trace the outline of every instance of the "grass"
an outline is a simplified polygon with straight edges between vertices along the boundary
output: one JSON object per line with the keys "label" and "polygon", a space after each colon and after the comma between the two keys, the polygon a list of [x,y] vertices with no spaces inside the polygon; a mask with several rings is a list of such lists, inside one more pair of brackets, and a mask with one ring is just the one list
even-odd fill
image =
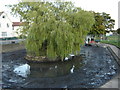
{"label": "grass", "polygon": [[120,48],[120,40],[118,35],[114,36],[116,35],[112,36],[107,36],[107,39],[105,40],[99,41],[102,43],[111,44],[116,46]]}

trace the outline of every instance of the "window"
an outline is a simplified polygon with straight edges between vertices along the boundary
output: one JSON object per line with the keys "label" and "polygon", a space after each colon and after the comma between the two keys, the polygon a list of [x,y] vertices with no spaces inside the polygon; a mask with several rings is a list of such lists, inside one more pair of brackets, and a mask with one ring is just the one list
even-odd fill
{"label": "window", "polygon": [[7,36],[7,32],[2,32],[2,36]]}
{"label": "window", "polygon": [[12,30],[14,30],[14,26],[13,25]]}
{"label": "window", "polygon": [[2,18],[5,18],[5,16],[2,16]]}
{"label": "window", "polygon": [[1,28],[1,24],[0,22],[0,26]]}
{"label": "window", "polygon": [[7,22],[7,28],[9,28],[9,24]]}

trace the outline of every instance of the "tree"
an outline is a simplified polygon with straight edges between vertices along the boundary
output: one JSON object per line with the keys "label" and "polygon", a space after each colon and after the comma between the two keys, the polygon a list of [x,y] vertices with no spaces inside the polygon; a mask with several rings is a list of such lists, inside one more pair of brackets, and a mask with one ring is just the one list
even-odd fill
{"label": "tree", "polygon": [[104,21],[103,23],[104,19],[100,14],[101,13],[97,13],[93,12],[94,13],[95,23],[92,27],[92,28],[89,33],[89,34],[98,35],[106,33],[105,32],[105,26],[103,25]]}
{"label": "tree", "polygon": [[71,53],[76,54],[74,55],[79,54],[76,52],[80,50],[80,45],[83,44],[84,40],[84,38],[87,34],[94,23],[94,15],[91,13],[87,11],[85,11],[79,8],[77,8],[70,2],[22,2],[12,7],[12,12],[21,16],[22,21],[27,22],[26,24],[21,31],[23,34],[27,34],[26,45],[27,55],[27,59],[31,59],[35,60],[46,61],[44,60],[54,61],[59,59],[62,60]]}
{"label": "tree", "polygon": [[120,28],[118,28],[117,31],[118,34],[120,34]]}
{"label": "tree", "polygon": [[109,16],[110,15],[103,12],[104,13],[98,13],[92,12],[94,13],[95,23],[89,33],[90,34],[97,35],[101,35],[102,34],[103,35],[107,33],[105,32],[109,32],[113,27],[114,29],[115,20],[111,19],[111,17]]}
{"label": "tree", "polygon": [[105,27],[106,31],[109,31],[113,29],[115,24],[115,20],[113,18],[112,20],[110,14],[108,14],[104,12],[101,14],[104,19],[104,23],[103,24]]}

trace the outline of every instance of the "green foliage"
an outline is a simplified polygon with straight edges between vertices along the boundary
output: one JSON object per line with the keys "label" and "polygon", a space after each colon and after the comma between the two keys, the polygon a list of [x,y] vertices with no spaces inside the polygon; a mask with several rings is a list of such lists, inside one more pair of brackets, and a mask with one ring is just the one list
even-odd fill
{"label": "green foliage", "polygon": [[107,36],[107,40],[102,40],[101,43],[105,43],[114,45],[120,48],[120,44],[119,35],[116,35],[112,36]]}
{"label": "green foliage", "polygon": [[26,43],[27,54],[29,55],[36,56],[45,56],[51,60],[56,60],[54,59],[59,58],[62,60],[71,53],[76,54],[74,55],[78,54],[77,51],[80,51],[80,45],[83,44],[84,40],[85,37],[91,28],[91,27],[94,23],[94,17],[93,13],[86,11],[82,10],[81,8],[77,8],[70,2],[28,2],[24,2],[13,6],[12,10],[16,15],[16,13],[20,15],[22,21],[27,22],[26,25],[25,24],[22,30],[21,29],[22,34],[27,34]]}
{"label": "green foliage", "polygon": [[106,31],[109,31],[113,29],[115,24],[115,20],[111,18],[110,14],[108,14],[104,12],[103,11],[102,16],[104,19],[104,23],[103,24],[105,27]]}
{"label": "green foliage", "polygon": [[94,13],[95,23],[89,33],[90,34],[96,35],[105,34],[107,32],[109,32],[113,27],[114,29],[115,22],[116,21],[110,18],[112,17],[108,16],[110,15],[103,12],[104,13],[98,13],[92,12]]}
{"label": "green foliage", "polygon": [[118,34],[120,34],[120,28],[118,28],[117,31]]}

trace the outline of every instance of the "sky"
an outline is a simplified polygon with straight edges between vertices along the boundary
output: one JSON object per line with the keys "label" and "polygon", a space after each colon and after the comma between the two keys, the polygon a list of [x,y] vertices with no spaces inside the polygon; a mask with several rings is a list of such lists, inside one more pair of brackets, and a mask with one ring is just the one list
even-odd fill
{"label": "sky", "polygon": [[[100,13],[104,12],[108,14],[110,14],[111,18],[115,20],[115,25],[114,29],[116,30],[118,27],[118,3],[120,0],[61,0],[64,1],[70,1],[74,2],[75,6],[80,7],[85,10],[90,11],[100,12]],[[12,4],[10,5],[18,3],[18,2],[22,0],[0,0],[0,11],[6,11],[4,12],[8,13],[11,11],[6,7],[4,6],[7,5]],[[15,21],[19,21],[19,19],[18,18],[14,18],[9,14],[8,14],[10,18],[11,18],[13,22]]]}

